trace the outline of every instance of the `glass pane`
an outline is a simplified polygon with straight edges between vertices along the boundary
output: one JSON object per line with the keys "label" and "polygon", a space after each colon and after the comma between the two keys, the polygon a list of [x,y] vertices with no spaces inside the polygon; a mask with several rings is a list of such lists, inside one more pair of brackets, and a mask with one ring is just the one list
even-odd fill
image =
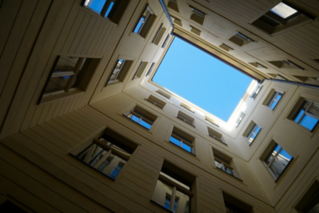
{"label": "glass pane", "polygon": [[169,209],[170,202],[170,198],[172,194],[173,188],[164,183],[160,180],[157,180],[156,186],[152,197],[152,200],[156,202],[166,208]]}
{"label": "glass pane", "polygon": [[68,81],[70,78],[69,74],[68,76],[64,76],[60,77],[51,78],[45,90],[44,94],[47,94],[60,91],[64,91],[68,82]]}
{"label": "glass pane", "polygon": [[100,14],[106,2],[106,0],[86,0],[84,4],[84,5],[88,7],[94,11]]}
{"label": "glass pane", "polygon": [[276,106],[278,102],[274,101],[273,101],[270,106],[270,110],[271,108],[273,110]]}
{"label": "glass pane", "polygon": [[176,193],[174,209],[174,212],[181,213],[189,213],[189,209],[190,197],[187,195],[178,190],[177,189]]}
{"label": "glass pane", "polygon": [[302,109],[300,111],[294,120],[296,122],[300,121],[299,120],[302,116],[305,111]]}
{"label": "glass pane", "polygon": [[147,122],[143,120],[142,119],[139,123],[139,124],[148,129],[150,129],[152,125]]}
{"label": "glass pane", "polygon": [[257,135],[261,129],[258,125],[254,131],[254,134]]}
{"label": "glass pane", "polygon": [[289,6],[288,5],[281,2],[282,3],[280,3],[273,8],[271,9],[271,13],[272,12],[284,19],[285,19],[298,12],[298,11]]}
{"label": "glass pane", "polygon": [[315,118],[306,114],[302,120],[301,119],[300,125],[304,126],[305,127],[311,131],[312,131],[318,122],[318,119]]}
{"label": "glass pane", "polygon": [[192,150],[191,146],[187,145],[189,144],[182,143],[182,148],[187,151],[190,152],[191,152],[191,148]]}
{"label": "glass pane", "polygon": [[133,32],[135,33],[139,33],[140,29],[143,24],[145,20],[145,18],[141,17],[135,28]]}
{"label": "glass pane", "polygon": [[112,1],[107,9],[106,13],[104,17],[108,17],[108,16],[112,9],[114,5],[114,1]]}
{"label": "glass pane", "polygon": [[170,138],[170,142],[171,142],[178,146],[181,146],[181,141],[177,139],[172,136]]}

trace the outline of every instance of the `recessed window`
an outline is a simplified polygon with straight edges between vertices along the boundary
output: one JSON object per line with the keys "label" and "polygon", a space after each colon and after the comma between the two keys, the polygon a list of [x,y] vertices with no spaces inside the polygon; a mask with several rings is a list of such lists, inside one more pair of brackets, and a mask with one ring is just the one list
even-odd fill
{"label": "recessed window", "polygon": [[178,146],[188,152],[194,154],[194,142],[195,138],[186,133],[181,130],[174,127],[172,134],[170,137],[170,142]]}
{"label": "recessed window", "polygon": [[170,99],[171,96],[168,94],[160,90],[157,90],[156,92],[164,97],[168,99]]}
{"label": "recessed window", "polygon": [[147,76],[149,76],[153,70],[155,66],[155,62],[153,62],[150,67],[146,75]]}
{"label": "recessed window", "polygon": [[192,210],[192,205],[194,194],[192,191],[193,187],[192,186],[195,180],[195,176],[192,175],[167,161],[164,161],[159,177],[157,181],[155,189],[152,197],[152,201],[161,206],[171,211],[171,212],[175,212],[190,213]]}
{"label": "recessed window", "polygon": [[208,127],[207,126],[208,130],[209,136],[218,141],[226,145],[227,145],[224,141],[222,134]]}
{"label": "recessed window", "polygon": [[118,24],[126,8],[129,3],[129,0],[85,0],[84,5],[85,7],[90,9],[99,14],[103,17],[107,18],[113,22],[117,24]]}
{"label": "recessed window", "polygon": [[216,168],[221,170],[228,174],[233,176],[236,177],[233,166],[231,165],[232,163],[232,158],[217,150],[213,148],[214,159]]}
{"label": "recessed window", "polygon": [[140,35],[141,37],[146,38],[147,34],[149,31],[156,18],[156,17],[148,6],[147,6],[139,20],[134,29],[133,32]]}
{"label": "recessed window", "polygon": [[190,19],[202,25],[204,21],[205,17],[206,14],[203,12],[191,6],[189,6],[191,10],[191,14]]}
{"label": "recessed window", "polygon": [[130,158],[137,146],[138,145],[122,136],[109,129],[108,128],[101,137],[94,139],[92,144],[91,144],[78,154],[74,156],[78,159],[87,164],[91,167],[99,171],[113,179],[115,179],[123,168],[124,166]]}
{"label": "recessed window", "polygon": [[227,213],[252,213],[253,211],[252,207],[238,199],[230,195],[223,192],[223,196],[226,210]]}
{"label": "recessed window", "polygon": [[298,212],[305,213],[315,213],[319,212],[319,181],[317,180],[316,179],[312,185],[311,185],[307,191],[303,196],[295,207],[295,208]]}
{"label": "recessed window", "polygon": [[170,36],[170,34],[167,34],[167,35],[161,47],[164,48],[165,48],[169,40]]}
{"label": "recessed window", "polygon": [[133,62],[133,61],[121,59],[118,59],[114,68],[107,82],[106,86],[111,83],[121,82],[124,81],[125,77]]}
{"label": "recessed window", "polygon": [[284,171],[293,158],[292,157],[289,153],[288,153],[279,145],[273,141],[271,143],[266,150],[266,153],[264,153],[265,157],[263,160],[265,164],[275,179],[276,181],[279,177]]}
{"label": "recessed window", "polygon": [[164,34],[166,30],[166,29],[163,25],[162,23],[156,34],[152,42],[153,43],[156,45],[158,45]]}
{"label": "recessed window", "polygon": [[142,61],[139,66],[137,70],[134,75],[132,80],[137,79],[135,78],[140,78],[142,76],[143,72],[145,69],[148,63],[149,62]]}
{"label": "recessed window", "polygon": [[245,113],[243,112],[241,112],[238,117],[235,123],[235,125],[237,128],[242,121],[245,115]]}
{"label": "recessed window", "polygon": [[168,4],[168,8],[175,10],[177,12],[179,12],[178,6],[176,0],[169,0]]}
{"label": "recessed window", "polygon": [[149,98],[146,99],[147,101],[160,108],[161,109],[163,109],[166,104],[165,102],[159,99],[152,95],[150,95]]}
{"label": "recessed window", "polygon": [[179,112],[177,116],[177,118],[178,118],[188,124],[194,127],[194,118],[191,117],[184,113],[180,111]]}
{"label": "recessed window", "polygon": [[305,69],[295,63],[289,60],[281,60],[279,61],[269,61],[269,63],[270,63],[276,67],[280,69],[296,69],[303,70]]}
{"label": "recessed window", "polygon": [[190,31],[199,36],[200,36],[201,32],[200,30],[192,26],[190,26],[191,30]]}
{"label": "recessed window", "polygon": [[263,104],[267,106],[272,110],[274,110],[277,105],[282,97],[283,96],[283,92],[275,91],[277,90],[272,89],[265,100]]}
{"label": "recessed window", "polygon": [[194,109],[189,106],[189,105],[182,103],[181,102],[180,106],[189,111],[193,113],[194,113]]}
{"label": "recessed window", "polygon": [[205,115],[205,120],[214,125],[215,126],[219,127],[218,123],[213,119],[206,116]]}
{"label": "recessed window", "polygon": [[252,42],[254,42],[254,40],[243,34],[239,32],[238,32],[233,36],[229,39],[229,40],[236,44],[240,46],[243,46]]}
{"label": "recessed window", "polygon": [[219,47],[224,50],[228,52],[228,51],[235,50],[233,48],[228,45],[223,43],[223,45],[222,43]]}
{"label": "recessed window", "polygon": [[171,16],[171,18],[174,24],[176,24],[180,26],[182,26],[182,21],[179,19],[173,16]]}
{"label": "recessed window", "polygon": [[133,110],[123,115],[125,116],[131,120],[149,130],[151,128],[157,117],[144,109],[138,106],[136,106]]}
{"label": "recessed window", "polygon": [[261,89],[263,86],[264,85],[259,84],[257,85],[256,86],[253,93],[249,96],[254,99],[255,99],[259,93]]}
{"label": "recessed window", "polygon": [[40,97],[39,104],[42,98],[63,93],[66,94],[77,89],[85,91],[92,76],[99,63],[100,59],[87,58],[83,58],[67,56],[59,56],[54,66],[50,76],[45,86],[42,94]]}
{"label": "recessed window", "polygon": [[308,130],[313,131],[317,125],[319,120],[319,103],[311,101],[312,100],[306,100],[302,98],[300,98],[296,105],[288,117],[296,123],[308,129]]}
{"label": "recessed window", "polygon": [[267,69],[267,67],[263,65],[258,62],[251,62],[248,64],[250,64],[255,67],[258,68],[263,69]]}
{"label": "recessed window", "polygon": [[244,134],[243,134],[247,141],[248,141],[249,145],[251,145],[251,143],[255,140],[261,129],[257,124],[252,121],[251,122],[245,131]]}

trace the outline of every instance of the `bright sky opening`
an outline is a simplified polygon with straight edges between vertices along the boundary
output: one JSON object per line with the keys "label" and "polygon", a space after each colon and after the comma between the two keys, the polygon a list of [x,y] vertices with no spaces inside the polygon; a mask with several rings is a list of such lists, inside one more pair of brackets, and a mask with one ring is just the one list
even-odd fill
{"label": "bright sky opening", "polygon": [[252,79],[229,65],[212,56],[192,45],[176,37],[175,38],[168,51],[152,80],[156,83],[198,106],[212,114],[227,122],[234,110],[245,93]]}

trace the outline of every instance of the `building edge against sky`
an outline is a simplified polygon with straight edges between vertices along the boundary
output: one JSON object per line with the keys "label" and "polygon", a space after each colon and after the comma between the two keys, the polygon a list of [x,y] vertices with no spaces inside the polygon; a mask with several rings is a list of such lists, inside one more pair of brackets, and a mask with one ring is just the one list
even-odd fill
{"label": "building edge against sky", "polygon": [[[318,9],[310,0],[301,2],[292,0],[287,3],[298,11],[298,16],[292,16],[284,20],[268,13],[281,1],[269,2],[232,2],[210,1],[164,1],[174,22],[173,30],[159,1],[139,1],[135,0],[107,1],[98,13],[91,10],[88,1],[85,6],[81,0],[32,1],[2,1],[0,5],[0,20],[5,20],[6,25],[0,25],[1,36],[0,81],[0,122],[1,126],[0,139],[0,209],[17,209],[28,212],[165,212],[169,210],[177,212],[224,212],[228,209],[250,212],[307,212],[316,205],[319,177],[318,88],[318,42],[315,35],[318,29]],[[172,31],[238,68],[262,82],[262,87],[253,86],[233,115],[234,127],[220,123],[211,115],[151,82],[151,78],[160,62],[173,36],[169,35]],[[310,119],[315,120],[312,126],[303,125]]]}

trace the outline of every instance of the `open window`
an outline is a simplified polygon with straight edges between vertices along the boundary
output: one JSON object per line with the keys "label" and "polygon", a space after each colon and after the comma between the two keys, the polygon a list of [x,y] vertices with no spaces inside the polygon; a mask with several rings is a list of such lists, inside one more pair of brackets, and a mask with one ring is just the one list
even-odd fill
{"label": "open window", "polygon": [[219,151],[218,150],[213,148],[212,151],[213,149],[214,160],[216,168],[221,170],[230,175],[236,177],[234,167],[233,169],[232,162],[232,158]]}
{"label": "open window", "polygon": [[294,121],[296,123],[306,128],[311,131],[315,131],[313,130],[318,126],[319,116],[319,103],[309,100],[302,98],[300,98],[295,106],[288,116],[289,119]]}
{"label": "open window", "polygon": [[173,131],[170,137],[170,142],[174,144],[188,152],[194,154],[195,152],[194,148],[194,144],[195,138],[192,136],[179,129],[175,127],[174,127]]}
{"label": "open window", "polygon": [[268,146],[262,156],[261,159],[272,175],[276,181],[277,181],[279,177],[280,177],[287,167],[292,160],[294,158],[278,144],[274,141],[272,141]]}
{"label": "open window", "polygon": [[298,8],[291,5],[285,2],[280,2],[280,3],[276,5],[269,11],[258,19],[252,23],[252,25],[265,32],[272,35],[292,28],[297,26],[301,24],[304,24],[314,19],[313,18],[313,17],[305,12],[298,9]]}
{"label": "open window", "polygon": [[188,213],[193,212],[192,204],[194,201],[193,196],[194,198],[193,185],[196,177],[192,175],[169,162],[168,161],[164,161],[159,177],[156,184],[152,199],[153,202],[173,212],[177,212]]}
{"label": "open window", "polygon": [[118,24],[126,8],[129,3],[129,0],[85,0],[84,4],[84,8],[85,7],[99,14],[103,17],[108,19],[117,24]]}
{"label": "open window", "polygon": [[206,14],[203,12],[191,6],[189,6],[191,11],[191,14],[190,19],[196,22],[197,23],[202,25],[204,21],[205,17]]}
{"label": "open window", "polygon": [[133,62],[133,61],[121,59],[118,59],[114,68],[107,82],[106,87],[109,84],[113,83],[120,82],[124,81],[125,77],[129,70]]}
{"label": "open window", "polygon": [[85,91],[99,63],[100,59],[88,58],[75,57],[67,56],[59,56],[56,61],[54,65],[53,69],[46,83],[42,93],[39,99],[38,104],[42,101],[50,96],[59,97],[58,94],[62,95],[67,95],[68,93],[77,89]]}
{"label": "open window", "polygon": [[147,6],[136,25],[133,31],[135,33],[139,35],[144,38],[146,38],[146,37],[154,22],[156,18],[156,17],[153,13],[151,9]]}
{"label": "open window", "polygon": [[163,25],[162,23],[156,34],[152,42],[153,43],[156,45],[158,45],[162,38],[166,30],[166,29]]}
{"label": "open window", "polygon": [[251,206],[236,198],[224,192],[223,191],[223,195],[226,211],[228,213],[252,213],[253,211],[253,210]]}
{"label": "open window", "polygon": [[228,40],[230,40],[230,41],[238,45],[239,46],[243,46],[256,41],[254,41],[254,40],[243,34],[239,32],[238,32]]}
{"label": "open window", "polygon": [[157,107],[160,107],[158,108],[163,109],[166,104],[165,102],[156,97],[152,95],[151,95],[146,99],[144,99],[151,103]]}
{"label": "open window", "polygon": [[85,163],[96,170],[104,174],[113,179],[115,179],[123,168],[137,147],[137,144],[107,128],[103,135],[93,140],[91,144],[82,151],[74,156],[81,161]]}
{"label": "open window", "polygon": [[123,115],[125,116],[136,123],[149,130],[151,128],[157,117],[151,113],[147,111],[139,106],[135,106],[135,108],[129,112]]}
{"label": "open window", "polygon": [[216,131],[211,128],[207,127],[208,129],[208,133],[210,137],[224,144],[225,145],[227,145],[224,141],[222,134]]}
{"label": "open window", "polygon": [[267,106],[268,107],[272,110],[274,110],[277,105],[281,99],[283,95],[283,92],[282,92],[272,89],[268,95],[263,103],[263,105]]}
{"label": "open window", "polygon": [[251,121],[244,133],[243,135],[248,142],[250,146],[254,140],[255,140],[261,129],[255,122]]}
{"label": "open window", "polygon": [[178,118],[188,124],[194,127],[195,127],[194,122],[194,118],[191,117],[181,111],[179,111],[177,117]]}
{"label": "open window", "polygon": [[142,75],[148,63],[149,62],[142,61],[139,66],[137,70],[134,75],[132,80],[137,79],[135,78],[140,78]]}

